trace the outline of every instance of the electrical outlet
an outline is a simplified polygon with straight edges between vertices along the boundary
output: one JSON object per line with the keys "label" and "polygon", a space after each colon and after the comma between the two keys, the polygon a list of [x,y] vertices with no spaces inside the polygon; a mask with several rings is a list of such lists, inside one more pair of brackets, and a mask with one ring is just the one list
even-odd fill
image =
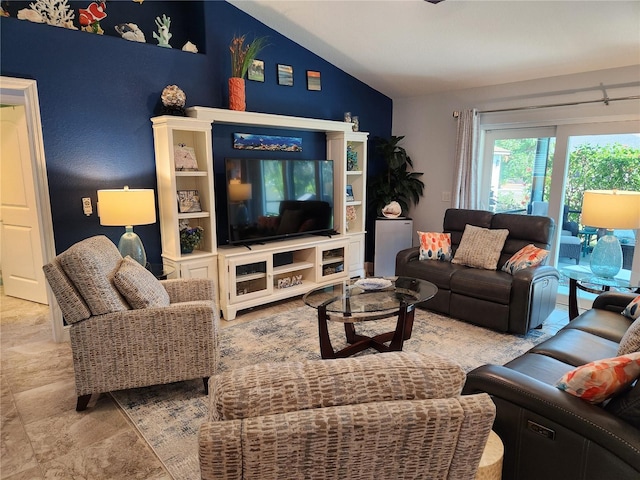
{"label": "electrical outlet", "polygon": [[451,192],[449,191],[443,191],[441,194],[442,203],[443,202],[450,202],[451,200]]}
{"label": "electrical outlet", "polygon": [[83,197],[82,199],[83,211],[86,216],[89,216],[93,214],[91,199],[88,197]]}

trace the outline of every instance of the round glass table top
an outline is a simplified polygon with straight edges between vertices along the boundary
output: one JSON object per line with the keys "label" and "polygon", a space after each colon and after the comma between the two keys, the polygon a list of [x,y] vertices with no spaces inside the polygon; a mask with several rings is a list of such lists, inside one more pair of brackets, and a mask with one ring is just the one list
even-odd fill
{"label": "round glass table top", "polygon": [[631,272],[628,270],[621,270],[615,277],[609,278],[601,277],[594,274],[589,267],[581,266],[568,266],[560,269],[560,273],[583,284],[589,284],[612,287],[625,288],[634,288],[638,286],[637,282],[633,283],[630,277]]}
{"label": "round glass table top", "polygon": [[433,297],[437,291],[437,287],[428,281],[407,277],[390,277],[386,279],[366,279],[354,282],[349,279],[312,290],[303,296],[304,303],[314,308],[325,307],[327,313],[351,315],[397,311],[401,305],[414,305],[425,301]]}

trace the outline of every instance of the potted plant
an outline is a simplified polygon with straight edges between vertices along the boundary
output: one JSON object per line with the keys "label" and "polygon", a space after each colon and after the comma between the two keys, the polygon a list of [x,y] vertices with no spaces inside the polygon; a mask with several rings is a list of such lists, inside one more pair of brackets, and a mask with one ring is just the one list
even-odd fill
{"label": "potted plant", "polygon": [[180,229],[180,245],[181,253],[184,254],[192,253],[194,249],[198,246],[202,238],[204,230],[201,226],[197,226],[192,228],[186,227]]}
{"label": "potted plant", "polygon": [[403,140],[405,136],[393,136],[388,140],[376,136],[376,151],[383,157],[387,167],[369,182],[369,206],[375,210],[376,215],[379,215],[385,206],[394,201],[398,203],[402,209],[402,216],[406,215],[411,205],[418,204],[424,190],[424,184],[420,177],[424,174],[411,171],[413,167],[412,161],[405,149],[397,145]]}
{"label": "potted plant", "polygon": [[266,46],[267,37],[256,38],[251,42],[245,45],[246,35],[234,36],[230,45],[231,61],[231,66],[232,72],[229,81],[229,108],[232,110],[245,111],[246,107],[245,96],[245,88],[244,77],[247,71],[259,52]]}

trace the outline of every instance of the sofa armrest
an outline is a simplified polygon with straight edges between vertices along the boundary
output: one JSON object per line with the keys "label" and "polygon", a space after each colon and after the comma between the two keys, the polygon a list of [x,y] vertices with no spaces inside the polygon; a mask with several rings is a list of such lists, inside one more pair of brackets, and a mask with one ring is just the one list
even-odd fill
{"label": "sofa armrest", "polygon": [[593,303],[592,308],[594,308],[611,311],[618,313],[621,313],[624,309],[638,294],[618,292],[611,291],[609,292],[605,292],[599,295],[596,298]]}
{"label": "sofa armrest", "polygon": [[406,249],[399,251],[396,256],[396,265],[401,264],[405,264],[410,262],[419,260],[420,247],[411,247]]}
{"label": "sofa armrest", "polygon": [[468,373],[463,395],[484,392],[545,418],[572,431],[612,452],[640,472],[640,434],[637,429],[598,406],[590,404],[555,387],[504,366],[492,365],[484,365]]}
{"label": "sofa armrest", "polygon": [[177,303],[193,301],[215,301],[216,295],[216,287],[214,281],[210,279],[200,278],[190,278],[188,279],[180,279],[162,280],[161,283],[169,295],[170,299],[170,303]]}

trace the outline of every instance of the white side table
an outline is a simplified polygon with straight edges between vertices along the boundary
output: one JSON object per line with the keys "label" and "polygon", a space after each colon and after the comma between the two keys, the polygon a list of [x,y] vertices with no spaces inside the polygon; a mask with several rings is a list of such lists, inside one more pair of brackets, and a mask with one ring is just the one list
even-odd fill
{"label": "white side table", "polygon": [[478,471],[475,478],[477,480],[501,480],[502,474],[502,468],[504,451],[504,447],[502,442],[498,435],[493,431],[491,431],[481,459]]}

